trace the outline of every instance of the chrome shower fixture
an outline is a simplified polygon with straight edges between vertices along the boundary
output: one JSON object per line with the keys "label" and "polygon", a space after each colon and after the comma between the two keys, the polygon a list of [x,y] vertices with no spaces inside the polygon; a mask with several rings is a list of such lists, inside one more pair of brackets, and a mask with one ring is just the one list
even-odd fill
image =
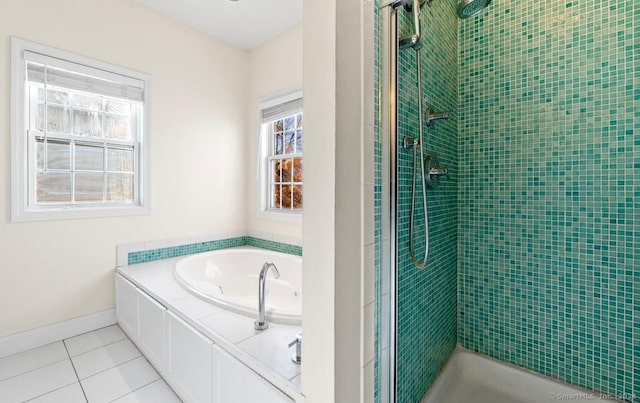
{"label": "chrome shower fixture", "polygon": [[457,10],[458,18],[465,19],[476,15],[486,8],[491,2],[491,0],[461,0],[458,5]]}
{"label": "chrome shower fixture", "polygon": [[432,108],[428,107],[426,108],[425,109],[425,114],[426,116],[425,123],[427,127],[432,127],[435,121],[437,120],[448,119],[450,113],[446,112],[434,112]]}
{"label": "chrome shower fixture", "polygon": [[[379,9],[387,7],[396,8],[404,6],[408,7],[412,7],[413,0],[391,0],[377,7],[379,8]],[[424,0],[421,1],[424,2]]]}
{"label": "chrome shower fixture", "polygon": [[422,47],[421,39],[420,26],[420,11],[421,7],[425,4],[425,1],[413,0],[411,11],[413,13],[414,21],[414,33],[406,37],[399,40],[399,48],[402,50],[409,48],[412,48],[417,51]]}

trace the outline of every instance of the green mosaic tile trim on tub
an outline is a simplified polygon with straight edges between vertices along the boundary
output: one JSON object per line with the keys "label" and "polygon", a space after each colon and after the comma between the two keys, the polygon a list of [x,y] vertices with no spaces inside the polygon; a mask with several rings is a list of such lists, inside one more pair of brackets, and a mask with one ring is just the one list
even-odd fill
{"label": "green mosaic tile trim on tub", "polygon": [[524,0],[520,1],[494,1],[480,17],[461,21],[459,39],[460,142],[459,213],[459,342],[468,349],[583,387],[601,391],[628,401],[640,401],[640,0],[612,0],[550,1]]}
{"label": "green mosaic tile trim on tub", "polygon": [[262,239],[249,236],[245,236],[245,245],[253,246],[274,251],[293,255],[302,256],[302,247],[294,245],[281,243],[273,241],[267,240]]}
{"label": "green mosaic tile trim on tub", "polygon": [[136,264],[182,256],[216,250],[248,245],[283,253],[291,254],[301,256],[303,249],[299,246],[270,241],[248,236],[242,236],[233,238],[203,242],[177,246],[144,251],[132,252],[128,253],[128,265]]}

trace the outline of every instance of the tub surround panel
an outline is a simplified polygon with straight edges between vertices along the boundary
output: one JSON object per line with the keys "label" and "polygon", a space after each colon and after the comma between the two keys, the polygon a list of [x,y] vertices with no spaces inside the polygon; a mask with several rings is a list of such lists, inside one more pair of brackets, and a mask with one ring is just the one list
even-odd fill
{"label": "tub surround panel", "polygon": [[[253,329],[253,318],[220,309],[204,316],[194,315],[194,307],[203,302],[191,294],[179,296],[158,290],[182,290],[171,274],[174,265],[180,258],[166,259],[120,267],[117,269],[118,273],[141,290],[150,295],[180,319],[200,332],[229,354],[240,361],[271,383],[291,396],[297,401],[301,399],[299,385],[292,380],[300,375],[300,366],[275,354],[269,354],[276,352],[283,353],[288,360],[292,350],[286,351],[285,340],[292,341],[301,328],[297,326],[271,324],[268,330],[260,332]],[[202,312],[201,307],[196,307],[195,312]]]}
{"label": "tub surround panel", "polygon": [[638,50],[640,2],[618,0],[603,2],[595,0],[547,2],[527,0],[493,2],[481,16],[460,22],[460,82],[459,291],[459,341],[464,347],[582,387],[598,390],[640,403],[640,334],[639,330],[640,226],[640,113]]}

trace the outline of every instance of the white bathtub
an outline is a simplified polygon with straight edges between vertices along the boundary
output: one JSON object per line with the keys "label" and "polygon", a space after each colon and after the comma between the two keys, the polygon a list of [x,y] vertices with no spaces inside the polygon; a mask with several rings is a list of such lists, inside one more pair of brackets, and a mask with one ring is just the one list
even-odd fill
{"label": "white bathtub", "polygon": [[271,322],[292,325],[301,325],[302,318],[301,291],[302,293],[301,272],[302,257],[270,251],[253,247],[237,247],[198,254],[186,257],[177,262],[172,272],[177,282],[189,292],[208,302],[234,312],[257,319],[258,303],[258,277],[263,264],[267,261],[274,262],[281,276],[277,280],[271,268],[267,276],[265,292],[265,301],[267,317]]}

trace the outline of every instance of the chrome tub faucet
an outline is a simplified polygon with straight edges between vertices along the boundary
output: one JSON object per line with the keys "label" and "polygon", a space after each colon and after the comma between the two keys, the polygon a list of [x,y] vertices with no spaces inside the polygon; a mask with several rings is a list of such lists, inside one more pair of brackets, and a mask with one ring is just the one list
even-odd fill
{"label": "chrome tub faucet", "polygon": [[280,274],[275,264],[270,261],[266,261],[263,265],[259,275],[258,292],[258,320],[254,322],[254,328],[257,330],[264,330],[268,328],[269,322],[266,316],[265,297],[265,291],[266,277],[270,268],[273,268],[275,279],[279,278]]}

